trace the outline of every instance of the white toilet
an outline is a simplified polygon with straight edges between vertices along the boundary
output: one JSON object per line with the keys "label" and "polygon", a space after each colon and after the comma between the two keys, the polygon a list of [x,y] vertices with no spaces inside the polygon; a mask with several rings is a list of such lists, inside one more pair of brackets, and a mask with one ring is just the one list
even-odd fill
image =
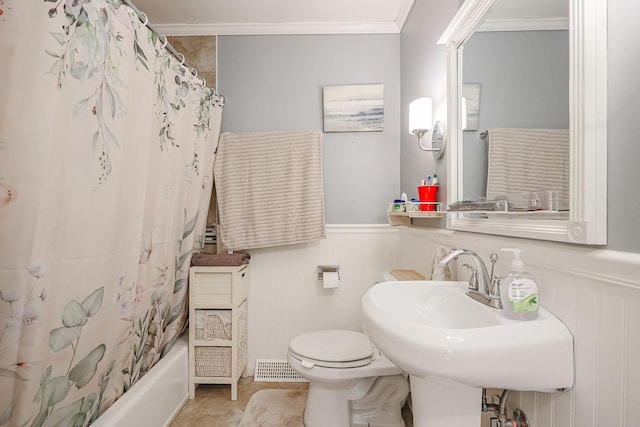
{"label": "white toilet", "polygon": [[400,411],[409,393],[409,381],[399,368],[374,347],[366,335],[359,332],[340,330],[321,330],[300,335],[291,340],[288,355],[288,361],[292,368],[310,382],[308,396],[304,416],[304,427],[405,427]]}

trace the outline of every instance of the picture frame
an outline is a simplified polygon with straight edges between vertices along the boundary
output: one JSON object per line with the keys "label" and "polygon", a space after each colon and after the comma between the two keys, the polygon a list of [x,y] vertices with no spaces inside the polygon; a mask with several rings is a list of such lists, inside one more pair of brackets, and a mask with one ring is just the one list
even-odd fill
{"label": "picture frame", "polygon": [[383,84],[361,84],[359,85],[339,85],[323,87],[323,132],[382,132],[384,128],[384,89]]}

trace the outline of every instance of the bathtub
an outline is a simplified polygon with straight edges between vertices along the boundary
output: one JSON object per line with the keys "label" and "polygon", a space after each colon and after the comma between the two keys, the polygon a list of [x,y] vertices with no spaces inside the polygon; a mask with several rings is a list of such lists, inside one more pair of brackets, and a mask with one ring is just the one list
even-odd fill
{"label": "bathtub", "polygon": [[91,427],[138,427],[143,426],[166,427],[171,423],[188,399],[188,333],[184,333],[176,342],[168,354],[164,357],[141,379],[136,383],[119,399],[91,424]]}

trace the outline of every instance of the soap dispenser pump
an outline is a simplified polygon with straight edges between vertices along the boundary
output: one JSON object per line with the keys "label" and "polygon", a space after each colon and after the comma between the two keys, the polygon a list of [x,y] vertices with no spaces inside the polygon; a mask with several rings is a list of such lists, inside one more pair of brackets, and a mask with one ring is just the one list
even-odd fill
{"label": "soap dispenser pump", "polygon": [[500,287],[504,316],[510,319],[517,320],[533,320],[537,318],[539,306],[537,284],[527,272],[524,264],[520,257],[522,250],[515,248],[503,248],[502,251],[514,253],[514,259],[511,264],[511,270],[508,276],[502,279]]}

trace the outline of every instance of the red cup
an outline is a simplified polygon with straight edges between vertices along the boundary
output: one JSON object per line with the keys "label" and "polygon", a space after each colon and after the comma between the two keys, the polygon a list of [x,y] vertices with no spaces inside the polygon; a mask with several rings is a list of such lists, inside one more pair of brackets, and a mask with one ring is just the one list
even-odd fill
{"label": "red cup", "polygon": [[430,202],[428,203],[421,203],[419,208],[423,211],[434,211],[435,209],[436,196],[438,188],[437,185],[427,185],[423,186],[418,186],[419,202]]}

